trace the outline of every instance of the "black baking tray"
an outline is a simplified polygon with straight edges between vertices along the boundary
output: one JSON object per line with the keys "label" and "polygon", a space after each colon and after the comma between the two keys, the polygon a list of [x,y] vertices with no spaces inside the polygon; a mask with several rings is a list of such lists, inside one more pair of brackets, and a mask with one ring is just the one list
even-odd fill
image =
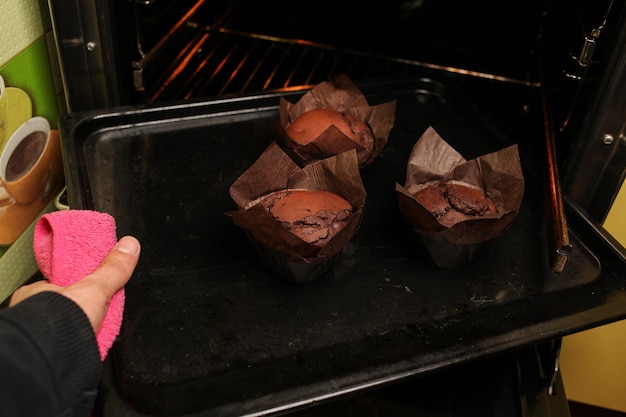
{"label": "black baking tray", "polygon": [[229,187],[280,133],[278,108],[281,95],[295,102],[303,92],[274,93],[155,106],[70,114],[60,120],[70,208],[104,211],[116,217],[118,235],[133,234],[143,242],[141,260],[126,290],[126,304],[121,332],[107,359],[97,413],[103,416],[186,415],[201,416],[267,415],[307,406],[531,344],[623,317],[625,308],[615,308],[624,295],[610,297],[598,256],[571,232],[573,247],[563,273],[551,274],[545,247],[541,174],[532,148],[543,149],[540,137],[519,145],[527,185],[518,218],[504,235],[487,243],[482,253],[468,266],[452,271],[436,268],[398,211],[394,184],[403,182],[410,149],[429,125],[468,160],[518,142],[461,92],[435,80],[418,78],[362,84],[361,88],[371,105],[397,99],[396,121],[385,148],[374,162],[361,171],[367,195],[362,226],[326,275],[304,286],[275,278],[259,261],[245,234],[223,214],[235,208],[229,196]]}

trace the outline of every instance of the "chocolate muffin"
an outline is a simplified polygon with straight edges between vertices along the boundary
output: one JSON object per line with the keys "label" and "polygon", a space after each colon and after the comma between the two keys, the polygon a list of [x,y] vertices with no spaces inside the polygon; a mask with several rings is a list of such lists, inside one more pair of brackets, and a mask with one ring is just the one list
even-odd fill
{"label": "chocolate muffin", "polygon": [[486,197],[480,189],[457,183],[449,182],[444,182],[424,188],[415,194],[415,198],[421,205],[432,213],[443,226],[449,227],[463,221],[491,214],[497,213],[494,203],[489,197]]}
{"label": "chocolate muffin", "polygon": [[316,85],[293,103],[286,96],[280,97],[279,116],[283,130],[277,139],[280,144],[301,167],[313,162],[354,149],[356,150],[359,168],[364,168],[375,160],[385,147],[395,122],[396,100],[370,105],[366,97],[356,84],[343,74],[338,74]]}
{"label": "chocolate muffin", "polygon": [[352,208],[349,202],[342,197],[328,191],[293,189],[287,189],[267,194],[259,199],[259,203],[278,221],[285,227],[304,241],[317,246],[322,247],[342,230],[345,226],[349,217],[352,213]]}
{"label": "chocolate muffin", "polygon": [[294,120],[286,129],[287,136],[292,140],[300,145],[305,145],[310,143],[320,136],[324,132],[332,126],[336,127],[338,130],[337,134],[342,134],[362,147],[369,152],[373,151],[375,144],[375,139],[372,130],[366,123],[349,113],[327,108],[318,108],[303,113]]}
{"label": "chocolate muffin", "polygon": [[366,194],[358,166],[356,150],[354,149],[300,167],[277,142],[272,142],[260,156],[229,188],[229,193],[237,209],[225,213],[234,223],[245,231],[260,260],[274,275],[291,282],[300,283],[313,282],[331,269],[335,258],[345,247],[357,232],[363,215]]}

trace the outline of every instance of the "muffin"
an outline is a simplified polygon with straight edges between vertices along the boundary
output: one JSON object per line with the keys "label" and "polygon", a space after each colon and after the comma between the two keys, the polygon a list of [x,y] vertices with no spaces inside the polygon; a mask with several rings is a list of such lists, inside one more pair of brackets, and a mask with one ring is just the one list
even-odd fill
{"label": "muffin", "polygon": [[487,242],[503,234],[516,219],[524,192],[524,180],[517,145],[513,145],[468,161],[445,142],[433,128],[429,127],[418,140],[412,150],[407,165],[405,185],[396,184],[396,192],[399,209],[405,220],[418,236],[436,266],[445,269],[456,269],[472,262]]}
{"label": "muffin", "polygon": [[359,167],[363,168],[372,162],[384,148],[395,120],[396,100],[374,105],[370,105],[358,87],[346,75],[337,75],[329,80],[318,84],[293,104],[284,97],[280,98],[280,120],[284,130],[284,134],[279,143],[301,166],[312,162],[353,149],[356,150]]}
{"label": "muffin", "polygon": [[355,149],[310,164],[302,168],[291,159],[277,143],[273,142],[263,153],[230,187],[230,194],[238,209],[226,213],[234,224],[244,229],[262,264],[279,277],[288,281],[299,283],[312,282],[330,270],[335,259],[356,233],[361,223],[366,195],[359,170]]}
{"label": "muffin", "polygon": [[346,199],[329,191],[297,189],[288,189],[270,193],[262,197],[259,202],[271,215],[287,229],[307,243],[322,247],[344,228],[352,212],[352,206]]}
{"label": "muffin", "polygon": [[492,199],[484,194],[482,190],[469,184],[465,184],[457,182],[443,182],[426,187],[422,189],[414,195],[415,199],[425,208],[433,214],[441,225],[449,227],[466,220],[472,220],[482,216],[497,215],[497,210]]}
{"label": "muffin", "polygon": [[336,141],[341,140],[341,136],[345,136],[357,145],[370,153],[374,150],[375,140],[372,130],[368,125],[356,117],[348,113],[326,108],[318,108],[303,113],[294,120],[286,129],[286,134],[291,140],[300,145],[307,145],[315,140],[324,133],[328,134]]}

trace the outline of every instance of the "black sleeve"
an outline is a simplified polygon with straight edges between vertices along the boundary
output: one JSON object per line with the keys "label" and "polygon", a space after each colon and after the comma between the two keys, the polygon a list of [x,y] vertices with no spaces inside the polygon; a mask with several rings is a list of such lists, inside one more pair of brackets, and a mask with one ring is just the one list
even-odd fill
{"label": "black sleeve", "polygon": [[8,417],[52,417],[56,416],[71,417],[88,417],[92,412],[102,368],[94,332],[86,316],[77,304],[58,293],[44,292],[33,296],[12,307],[0,310],[0,415]]}

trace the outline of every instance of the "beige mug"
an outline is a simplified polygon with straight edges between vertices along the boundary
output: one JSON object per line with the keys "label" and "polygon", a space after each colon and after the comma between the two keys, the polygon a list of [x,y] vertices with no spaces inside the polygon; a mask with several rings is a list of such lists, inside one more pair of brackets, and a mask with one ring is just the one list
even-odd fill
{"label": "beige mug", "polygon": [[0,180],[5,192],[0,192],[0,205],[9,203],[13,201],[20,204],[30,204],[45,194],[52,176],[55,175],[56,160],[61,158],[58,130],[52,130],[47,119],[40,117],[32,117],[19,126],[9,138],[0,156]]}

